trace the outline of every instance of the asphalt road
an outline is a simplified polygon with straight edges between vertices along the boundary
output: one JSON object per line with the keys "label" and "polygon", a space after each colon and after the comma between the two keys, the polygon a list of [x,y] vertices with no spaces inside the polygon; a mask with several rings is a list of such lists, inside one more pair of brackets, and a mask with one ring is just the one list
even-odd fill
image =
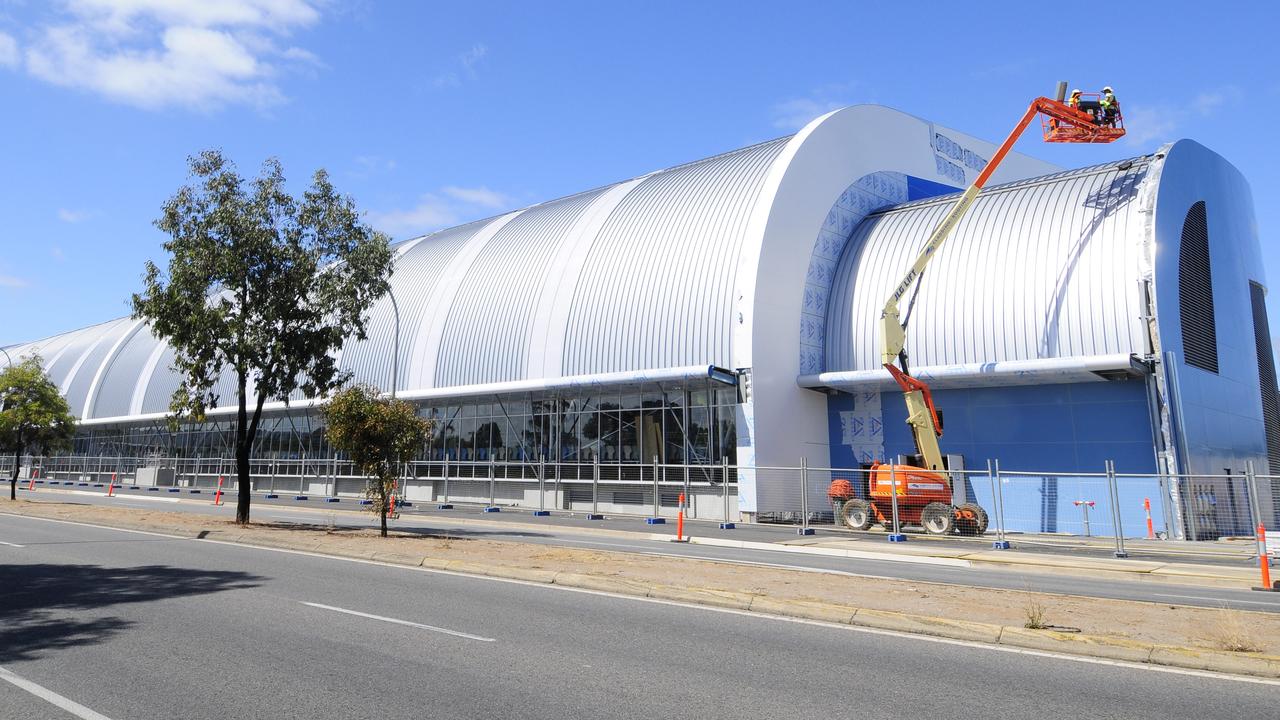
{"label": "asphalt road", "polygon": [[569,590],[0,515],[0,584],[6,595],[0,610],[0,715],[27,718],[76,717],[31,693],[80,706],[80,718],[470,718],[837,717],[1138,718],[1271,716],[1280,685],[1057,657]]}
{"label": "asphalt road", "polygon": [[[1011,567],[957,567],[911,562],[825,556],[777,551],[673,543],[647,538],[647,527],[632,517],[602,524],[577,517],[536,518],[526,513],[482,513],[479,508],[460,506],[448,512],[421,511],[415,506],[413,514],[406,512],[393,525],[396,529],[443,535],[547,544],[583,548],[663,555],[748,564],[778,566],[814,572],[837,573],[959,585],[1216,608],[1224,606],[1253,611],[1280,612],[1280,593],[1257,593],[1243,587],[1236,589],[1046,573]],[[175,502],[179,496],[136,493],[109,499],[95,493],[37,492],[24,494],[25,499],[46,502],[69,502],[185,512],[230,518],[234,513],[232,506],[213,507],[207,496],[198,502]],[[346,527],[373,527],[377,520],[369,513],[347,512],[359,506],[352,502],[322,506],[259,502],[257,497],[252,511],[255,521],[330,524]],[[581,533],[581,528],[646,528],[628,537],[603,537]],[[747,534],[735,536],[744,539],[779,540],[779,530],[747,528]],[[708,522],[691,524],[689,533],[706,534]],[[866,550],[886,551],[885,544],[868,540]],[[528,530],[529,523],[539,523],[541,530]]]}

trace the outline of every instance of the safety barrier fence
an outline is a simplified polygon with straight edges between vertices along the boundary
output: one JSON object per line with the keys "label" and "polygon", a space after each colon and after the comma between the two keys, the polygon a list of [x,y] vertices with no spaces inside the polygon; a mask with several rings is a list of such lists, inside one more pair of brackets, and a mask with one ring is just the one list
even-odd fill
{"label": "safety barrier fence", "polygon": [[[470,503],[493,507],[520,507],[546,511],[557,510],[596,514],[627,514],[658,518],[675,518],[679,510],[679,495],[684,494],[686,518],[735,522],[739,518],[735,467],[728,465],[662,463],[655,460],[649,464],[592,462],[566,463],[507,461],[417,461],[405,464],[399,477],[399,496],[411,502]],[[236,492],[236,464],[230,458],[149,458],[58,456],[24,458],[21,476],[78,487],[102,487],[114,480],[117,486],[145,486],[203,492],[216,489],[222,477],[224,492]],[[251,459],[250,464],[251,490],[256,493],[335,498],[363,496],[367,481],[349,461],[333,458]],[[0,473],[12,474],[13,458],[0,460]]]}
{"label": "safety barrier fence", "polygon": [[[419,461],[406,464],[402,473],[400,495],[408,501],[446,503],[674,518],[683,492],[688,518],[736,522],[745,519],[797,525],[802,533],[813,526],[846,527],[842,511],[848,498],[869,501],[874,524],[891,533],[920,530],[921,508],[902,497],[900,506],[870,497],[868,469],[810,467],[803,461],[794,466],[751,466],[663,463],[656,457],[649,463],[514,461]],[[1259,523],[1274,533],[1280,532],[1280,476],[1246,473],[1209,475],[1119,473],[1109,461],[1093,473],[1002,470],[995,460],[985,468],[948,471],[955,506],[973,502],[985,518],[984,541],[1033,536],[1114,539],[1117,553],[1124,553],[1123,539],[1209,540],[1254,537]],[[108,483],[211,490],[225,477],[225,487],[234,492],[235,462],[228,458],[162,458],[61,456],[25,458],[21,464],[21,477],[90,486]],[[250,464],[253,492],[340,498],[362,496],[366,482],[348,461],[332,458],[254,458]],[[738,486],[753,491],[757,507],[739,509]],[[11,475],[14,459],[0,457],[0,472]],[[831,491],[840,483],[845,497]],[[960,522],[961,533],[974,527]]]}

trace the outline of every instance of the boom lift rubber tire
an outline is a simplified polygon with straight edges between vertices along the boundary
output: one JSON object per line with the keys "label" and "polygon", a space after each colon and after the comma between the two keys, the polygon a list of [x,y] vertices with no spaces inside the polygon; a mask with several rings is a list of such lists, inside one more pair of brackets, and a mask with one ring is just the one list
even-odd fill
{"label": "boom lift rubber tire", "polygon": [[955,507],[941,502],[929,502],[923,509],[921,513],[921,524],[927,533],[937,535],[948,535],[952,533],[955,527]]}
{"label": "boom lift rubber tire", "polygon": [[959,534],[967,536],[981,536],[987,531],[989,519],[986,511],[976,503],[962,503],[957,509],[956,527]]}
{"label": "boom lift rubber tire", "polygon": [[843,525],[854,530],[868,530],[874,522],[874,516],[867,501],[854,498],[845,501],[841,512]]}

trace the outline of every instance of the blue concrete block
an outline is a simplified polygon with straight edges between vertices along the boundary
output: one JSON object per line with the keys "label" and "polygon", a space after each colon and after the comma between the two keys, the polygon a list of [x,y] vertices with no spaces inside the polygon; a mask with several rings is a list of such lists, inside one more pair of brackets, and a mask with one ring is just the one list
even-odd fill
{"label": "blue concrete block", "polygon": [[443,510],[447,510],[455,508],[452,504],[446,504],[438,504],[436,509]]}
{"label": "blue concrete block", "polygon": [[171,493],[178,493],[182,490],[180,488],[172,487],[171,488],[167,488],[167,491]]}
{"label": "blue concrete block", "polygon": [[98,488],[104,487],[105,485],[101,483],[95,483],[91,486]]}
{"label": "blue concrete block", "polygon": [[[813,528],[797,528],[797,534],[803,536],[807,536],[816,534]],[[890,486],[891,488],[894,486]]]}
{"label": "blue concrete block", "polygon": [[199,489],[190,489],[189,492],[191,494],[200,494],[203,492]]}
{"label": "blue concrete block", "polygon": [[904,534],[894,534],[890,533],[892,534],[887,535],[887,540],[892,543],[896,543],[907,542],[907,536]]}
{"label": "blue concrete block", "polygon": [[652,525],[665,524],[667,519],[659,517],[652,517],[650,518],[646,518],[646,524]]}
{"label": "blue concrete block", "polygon": [[550,515],[549,511],[542,510],[532,511],[532,515],[536,517],[544,517]]}
{"label": "blue concrete block", "polygon": [[264,496],[267,499],[276,499],[279,497],[278,494],[268,494]]}
{"label": "blue concrete block", "polygon": [[293,499],[296,501],[305,501],[309,499],[308,496],[304,495],[295,495]]}
{"label": "blue concrete block", "polygon": [[129,486],[128,490],[138,490],[142,489],[138,486],[134,485],[133,486]]}
{"label": "blue concrete block", "polygon": [[992,543],[992,549],[999,550],[1006,550],[1011,549],[1011,543],[1006,540],[1002,541],[996,541]]}
{"label": "blue concrete block", "polygon": [[147,491],[154,492],[159,492],[160,488],[154,487],[149,487],[148,486]]}
{"label": "blue concrete block", "polygon": [[334,503],[340,502],[340,499],[335,497],[328,497],[330,498],[325,498],[325,502]]}
{"label": "blue concrete block", "polygon": [[604,516],[601,514],[589,513],[584,517],[588,520],[603,520]]}
{"label": "blue concrete block", "polygon": [[85,486],[89,486],[89,483],[83,482],[79,482],[81,483],[77,483],[77,485],[82,487]]}
{"label": "blue concrete block", "polygon": [[35,484],[42,484],[45,482],[42,480],[37,480],[36,479]]}
{"label": "blue concrete block", "polygon": [[731,522],[725,522],[719,524],[719,529],[736,529],[736,524]]}
{"label": "blue concrete block", "polygon": [[409,501],[399,501],[398,499],[397,504],[398,507],[413,507],[413,503]]}
{"label": "blue concrete block", "polygon": [[490,513],[496,512],[500,512],[502,508],[495,506],[491,506],[483,508],[483,512]]}

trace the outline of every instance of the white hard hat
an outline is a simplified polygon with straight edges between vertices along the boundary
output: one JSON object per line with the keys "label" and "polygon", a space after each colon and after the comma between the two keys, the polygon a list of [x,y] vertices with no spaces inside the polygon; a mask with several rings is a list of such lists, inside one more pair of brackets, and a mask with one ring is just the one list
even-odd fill
{"label": "white hard hat", "polygon": [[1073,89],[1071,94],[1074,95],[1080,94],[1083,92],[1078,88],[1074,89]]}
{"label": "white hard hat", "polygon": [[1110,86],[1106,86],[1101,90],[1104,92],[1113,92],[1112,88]]}

